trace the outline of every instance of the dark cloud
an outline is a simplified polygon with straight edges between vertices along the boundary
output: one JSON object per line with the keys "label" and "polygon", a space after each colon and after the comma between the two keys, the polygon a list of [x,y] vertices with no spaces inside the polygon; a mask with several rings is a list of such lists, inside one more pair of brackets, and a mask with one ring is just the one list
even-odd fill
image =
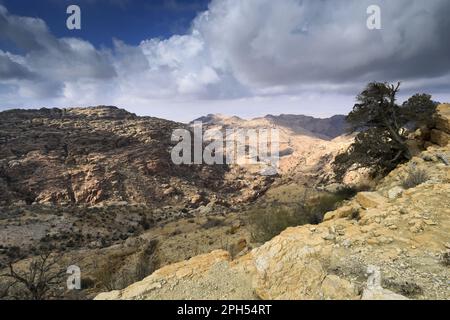
{"label": "dark cloud", "polygon": [[23,79],[31,79],[35,77],[35,76],[32,72],[22,65],[18,63],[13,61],[8,55],[4,53],[0,49],[0,79],[7,80],[18,79],[22,80]]}

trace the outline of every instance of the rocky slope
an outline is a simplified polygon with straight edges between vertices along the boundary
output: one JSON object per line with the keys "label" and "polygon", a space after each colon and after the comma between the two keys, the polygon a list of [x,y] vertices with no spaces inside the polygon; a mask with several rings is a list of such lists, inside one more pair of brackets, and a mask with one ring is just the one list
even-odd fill
{"label": "rocky slope", "polygon": [[[450,105],[443,105],[438,108],[438,116],[428,149],[393,171],[382,181],[374,192],[363,192],[337,210],[326,215],[325,222],[316,226],[308,225],[289,229],[265,244],[234,260],[226,251],[217,251],[162,268],[143,280],[132,285],[123,290],[99,294],[96,299],[270,299],[448,299],[450,295],[448,281],[450,274],[450,173],[448,136],[450,132]],[[426,172],[426,181],[405,190],[403,181],[415,170]]]}

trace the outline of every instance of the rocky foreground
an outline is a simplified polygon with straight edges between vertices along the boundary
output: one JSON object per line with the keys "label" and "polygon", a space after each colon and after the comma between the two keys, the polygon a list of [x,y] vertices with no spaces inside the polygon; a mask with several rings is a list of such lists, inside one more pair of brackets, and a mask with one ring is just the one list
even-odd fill
{"label": "rocky foreground", "polygon": [[[450,275],[450,145],[450,105],[441,105],[438,109],[438,117],[427,150],[393,171],[380,183],[374,192],[363,192],[337,210],[326,214],[324,222],[316,226],[309,225],[288,229],[264,245],[233,261],[228,252],[219,250],[162,268],[143,280],[121,290],[100,294],[95,299],[302,299],[448,299],[450,295],[449,279]],[[403,181],[414,170],[426,171],[427,181],[413,187],[405,187]]]}

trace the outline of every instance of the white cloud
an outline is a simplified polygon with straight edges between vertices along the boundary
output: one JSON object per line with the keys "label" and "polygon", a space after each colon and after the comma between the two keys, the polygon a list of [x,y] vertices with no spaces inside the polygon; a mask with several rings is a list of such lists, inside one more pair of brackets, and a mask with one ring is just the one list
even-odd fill
{"label": "white cloud", "polygon": [[[292,110],[293,103],[299,103],[298,113],[307,112],[305,103],[315,103],[329,113],[341,112],[344,102],[349,108],[355,95],[367,81],[389,81],[404,80],[407,91],[429,91],[443,93],[449,89],[450,59],[449,19],[450,3],[446,0],[419,0],[375,1],[382,9],[382,31],[369,31],[366,27],[366,6],[374,4],[373,0],[277,0],[212,0],[208,11],[202,13],[193,21],[191,33],[164,39],[145,39],[137,46],[131,46],[119,40],[114,40],[114,47],[109,50],[98,50],[88,42],[80,39],[54,37],[41,19],[14,16],[0,5],[0,37],[10,40],[24,53],[19,55],[0,50],[0,96],[4,107],[29,106],[53,106],[115,104],[128,108],[139,107],[140,113],[160,115],[176,110],[171,118],[178,118],[181,108],[185,107],[183,114],[194,113],[212,106],[253,114],[254,107],[261,113]],[[250,105],[252,110],[247,112],[242,108]],[[334,110],[332,100],[339,104]],[[211,110],[207,113],[216,112],[227,110]]]}

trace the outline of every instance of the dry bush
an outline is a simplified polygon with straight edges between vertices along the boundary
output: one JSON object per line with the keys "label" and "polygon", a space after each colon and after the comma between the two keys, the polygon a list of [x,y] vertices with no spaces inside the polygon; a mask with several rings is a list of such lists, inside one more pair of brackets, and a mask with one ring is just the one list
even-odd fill
{"label": "dry bush", "polygon": [[24,300],[46,300],[61,297],[62,293],[61,286],[64,286],[65,272],[67,271],[60,267],[61,255],[53,255],[50,253],[45,253],[33,259],[29,262],[27,267],[22,270],[16,270],[12,263],[9,263],[9,272],[0,276],[8,281],[3,284],[3,291],[1,294],[8,298]]}
{"label": "dry bush", "polygon": [[402,182],[402,185],[404,189],[410,189],[422,184],[429,180],[429,176],[427,172],[425,170],[413,168],[408,171],[408,174]]}

